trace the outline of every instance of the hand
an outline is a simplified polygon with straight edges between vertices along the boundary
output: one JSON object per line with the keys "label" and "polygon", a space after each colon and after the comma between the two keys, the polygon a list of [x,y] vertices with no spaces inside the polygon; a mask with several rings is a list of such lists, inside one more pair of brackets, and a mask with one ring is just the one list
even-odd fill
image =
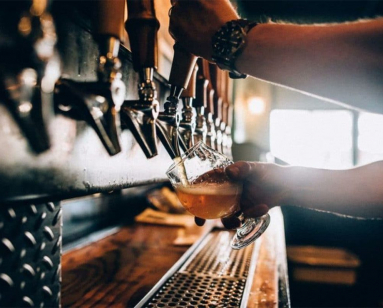
{"label": "hand", "polygon": [[239,18],[238,15],[232,6],[229,0],[176,0],[172,1],[173,6],[170,12],[170,21],[169,32],[176,42],[180,43],[183,47],[196,56],[200,56],[211,61],[212,51],[211,40],[216,31],[227,22]]}
{"label": "hand", "polygon": [[290,192],[287,178],[284,171],[287,168],[278,165],[266,163],[240,161],[229,166],[225,170],[228,177],[233,181],[239,181],[243,182],[243,189],[240,206],[242,211],[246,217],[259,217],[265,215],[269,209],[282,203],[286,200]]}
{"label": "hand", "polygon": [[[243,189],[240,206],[241,210],[246,217],[252,217],[256,218],[264,215],[268,212],[269,208],[283,204],[290,194],[290,189],[288,183],[288,178],[285,171],[287,168],[273,164],[253,162],[247,162],[241,161],[229,166],[224,170],[226,174],[232,181],[243,182]],[[222,219],[224,226],[229,229],[235,229],[240,226],[240,222],[234,214],[233,216]],[[203,225],[204,220],[200,218],[195,219],[197,225]]]}

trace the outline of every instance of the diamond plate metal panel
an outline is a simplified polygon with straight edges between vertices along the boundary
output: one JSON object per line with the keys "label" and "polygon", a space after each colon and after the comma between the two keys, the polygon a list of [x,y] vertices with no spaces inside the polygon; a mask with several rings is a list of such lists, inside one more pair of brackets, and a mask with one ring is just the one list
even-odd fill
{"label": "diamond plate metal panel", "polygon": [[0,307],[59,307],[60,301],[61,263],[61,254],[62,212],[60,203],[49,202],[41,204],[26,204],[11,206],[0,206]]}

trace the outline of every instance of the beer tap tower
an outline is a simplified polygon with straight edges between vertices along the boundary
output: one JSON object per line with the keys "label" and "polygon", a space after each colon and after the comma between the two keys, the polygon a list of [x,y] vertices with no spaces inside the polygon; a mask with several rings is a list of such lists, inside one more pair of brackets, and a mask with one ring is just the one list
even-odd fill
{"label": "beer tap tower", "polygon": [[0,45],[0,52],[1,56],[0,63],[1,70],[0,75],[0,99],[6,106],[21,129],[31,148],[36,153],[40,153],[50,148],[50,140],[47,128],[47,116],[53,104],[53,87],[60,74],[60,66],[59,59],[56,49],[56,34],[54,22],[49,10],[48,1],[34,0],[28,3],[27,7],[23,8],[24,2],[14,4],[7,2],[1,3],[1,8],[8,12],[9,7],[3,7],[9,5],[16,5],[15,9],[11,9],[8,13],[19,12],[20,16],[11,16],[12,20],[4,17],[3,21],[9,23],[2,29],[10,33],[3,33],[6,38]]}
{"label": "beer tap tower", "polygon": [[85,120],[93,127],[107,151],[111,155],[115,155],[121,151],[119,140],[119,132],[120,126],[119,115],[119,111],[125,96],[125,86],[121,79],[122,75],[120,71],[121,63],[118,57],[124,17],[125,0],[118,0],[110,1],[96,0],[96,16],[94,25],[95,33],[95,38],[98,44],[100,54],[98,59],[97,76],[97,81],[93,82],[78,82],[67,79],[61,79],[57,82],[55,92],[55,101],[58,111],[75,118]]}
{"label": "beer tap tower", "polygon": [[127,0],[128,8],[128,19],[126,23],[126,28],[129,35],[131,49],[132,53],[134,70],[139,73],[139,79],[138,88],[139,100],[131,101],[125,101],[121,110],[121,121],[130,129],[140,146],[148,159],[157,155],[157,140],[156,127],[155,123],[159,113],[159,104],[157,100],[157,92],[155,84],[153,80],[153,74],[157,67],[158,57],[157,36],[157,32],[159,28],[159,23],[155,15],[154,4],[153,0]]}
{"label": "beer tap tower", "polygon": [[174,46],[174,56],[171,70],[169,78],[170,90],[170,94],[164,105],[164,111],[160,112],[159,116],[156,122],[157,126],[157,132],[159,137],[172,159],[181,156],[181,149],[184,151],[188,149],[187,145],[183,141],[178,130],[180,121],[180,117],[177,111],[178,107],[178,102],[183,90],[186,89],[188,84],[197,60],[197,57],[189,53],[176,43]]}
{"label": "beer tap tower", "polygon": [[187,148],[191,148],[194,144],[194,139],[196,124],[196,116],[193,110],[193,101],[196,97],[196,80],[198,68],[197,63],[194,67],[189,83],[186,89],[182,92],[181,96],[183,104],[182,116],[179,128],[180,134]]}

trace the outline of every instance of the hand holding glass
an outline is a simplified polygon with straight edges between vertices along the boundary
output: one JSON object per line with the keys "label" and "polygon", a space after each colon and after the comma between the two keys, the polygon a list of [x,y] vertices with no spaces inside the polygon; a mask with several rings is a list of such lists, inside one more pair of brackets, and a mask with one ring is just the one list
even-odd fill
{"label": "hand holding glass", "polygon": [[[231,216],[240,211],[240,201],[242,190],[242,183],[233,182],[226,176],[224,168],[234,163],[223,155],[205,145],[204,143],[200,142],[183,154],[181,158],[168,169],[167,174],[182,204],[189,212],[197,217],[207,219],[225,218]],[[242,213],[239,217],[243,225],[239,228],[231,243],[232,249],[240,249],[249,245],[255,240],[265,231],[269,224],[271,217],[267,214],[259,218],[245,218]]]}

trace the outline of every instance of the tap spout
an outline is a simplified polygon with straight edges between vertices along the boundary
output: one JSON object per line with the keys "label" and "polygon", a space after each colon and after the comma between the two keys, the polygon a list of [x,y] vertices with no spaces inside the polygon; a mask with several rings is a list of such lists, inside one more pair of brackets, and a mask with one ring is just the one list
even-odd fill
{"label": "tap spout", "polygon": [[[180,121],[180,118],[178,114],[174,114],[172,115],[165,112],[160,112],[159,116],[156,122],[157,131],[159,138],[167,151],[170,157],[173,159],[181,156],[180,145],[184,142],[180,137],[178,130],[179,125]],[[187,148],[184,143],[181,148]]]}
{"label": "tap spout", "polygon": [[12,29],[7,37],[7,43],[0,46],[2,56],[0,60],[0,99],[6,106],[20,127],[32,150],[36,153],[40,153],[50,148],[50,140],[47,128],[47,122],[50,108],[53,104],[52,98],[54,85],[60,74],[59,57],[56,48],[57,37],[53,18],[49,11],[48,2],[33,0],[29,9],[25,11],[22,5],[18,22],[18,26]]}
{"label": "tap spout", "polygon": [[122,124],[130,130],[143,151],[147,158],[152,158],[158,154],[157,148],[157,144],[156,121],[158,116],[159,110],[159,105],[157,101],[153,101],[149,104],[145,104],[141,99],[137,101],[125,101],[121,109],[121,120]]}
{"label": "tap spout", "polygon": [[70,80],[62,79],[56,84],[55,95],[55,101],[57,110],[76,119],[86,120],[95,130],[105,148],[110,155],[115,155],[121,151],[119,140],[119,117],[118,112],[122,102],[125,88],[121,80],[116,80],[111,84],[103,82],[89,82],[85,83],[77,82]]}
{"label": "tap spout", "polygon": [[25,137],[26,137],[32,150],[36,153],[41,153],[50,148],[50,139],[45,124],[43,116],[43,106],[42,97],[40,89],[37,85],[38,84],[36,71],[30,68],[22,70],[17,76],[16,79],[10,76],[4,79],[5,86],[2,90],[0,95],[1,99],[7,105],[8,109],[18,124]]}
{"label": "tap spout", "polygon": [[147,67],[141,69],[139,72],[140,78],[140,82],[138,85],[139,100],[124,101],[121,111],[121,118],[122,124],[130,130],[143,151],[147,158],[152,158],[158,154],[157,145],[156,121],[159,113],[159,104],[157,100],[157,95],[155,83],[153,81],[154,67]]}

